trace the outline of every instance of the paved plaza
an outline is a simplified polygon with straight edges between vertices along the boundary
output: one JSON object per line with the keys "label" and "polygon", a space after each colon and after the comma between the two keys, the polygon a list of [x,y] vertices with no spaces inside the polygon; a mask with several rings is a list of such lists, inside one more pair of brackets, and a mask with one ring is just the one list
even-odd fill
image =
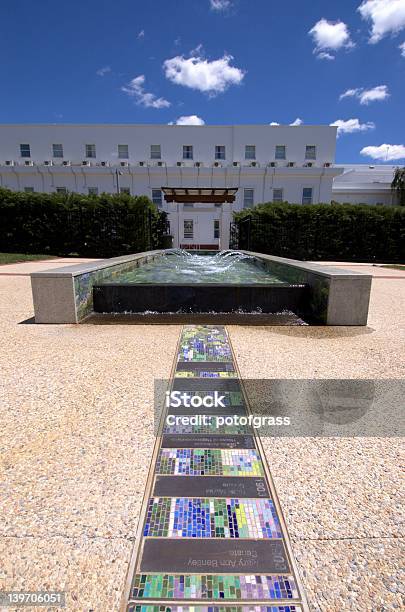
{"label": "paved plaza", "polygon": [[[154,378],[169,378],[182,328],[178,325],[34,325],[29,273],[57,266],[48,260],[0,267],[0,332],[2,350],[1,401],[0,590],[66,590],[67,610],[94,611],[118,610],[121,604],[155,441],[153,404]],[[263,438],[263,449],[283,511],[293,552],[311,610],[328,611],[401,609],[401,561],[403,557],[403,485],[400,468],[404,442],[395,438]],[[353,269],[374,274],[368,327],[256,327],[226,326],[241,378],[310,378],[399,379],[405,376],[405,271],[353,265]],[[58,266],[72,264],[72,260],[58,261]]]}

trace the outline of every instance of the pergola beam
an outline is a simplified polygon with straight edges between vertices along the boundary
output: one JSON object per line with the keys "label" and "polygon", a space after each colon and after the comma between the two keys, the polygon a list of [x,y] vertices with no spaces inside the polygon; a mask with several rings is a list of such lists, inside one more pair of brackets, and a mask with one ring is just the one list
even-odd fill
{"label": "pergola beam", "polygon": [[[239,188],[208,188],[162,187],[166,202],[187,203],[214,203],[216,204],[231,203],[235,202],[235,195],[238,189]],[[190,193],[190,191],[194,192],[196,193]]]}

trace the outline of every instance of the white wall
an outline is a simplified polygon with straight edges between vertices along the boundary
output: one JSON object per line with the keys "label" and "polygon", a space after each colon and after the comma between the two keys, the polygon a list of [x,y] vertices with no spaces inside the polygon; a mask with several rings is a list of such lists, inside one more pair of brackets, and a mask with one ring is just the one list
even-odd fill
{"label": "white wall", "polygon": [[24,162],[20,155],[20,144],[31,144],[31,158],[39,163],[52,158],[52,144],[63,144],[64,158],[78,164],[85,159],[85,144],[96,144],[97,161],[118,161],[117,144],[127,144],[129,148],[129,156],[132,163],[150,160],[150,144],[161,144],[162,158],[169,166],[182,159],[182,145],[194,145],[194,161],[199,161],[211,165],[214,161],[214,153],[215,145],[226,145],[226,164],[244,160],[244,147],[249,144],[256,145],[256,158],[259,163],[266,163],[274,159],[275,146],[280,144],[287,146],[287,160],[301,163],[305,162],[305,145],[317,145],[317,156],[316,165],[334,161],[335,154],[336,128],[328,126],[271,126],[267,125],[233,126],[179,126],[156,125],[0,125],[0,164],[8,159]]}
{"label": "white wall", "polygon": [[[117,189],[117,170],[120,188],[130,188],[131,195],[151,195],[151,189],[165,186],[178,187],[238,187],[233,210],[241,210],[243,206],[245,188],[254,189],[254,204],[273,200],[273,188],[283,188],[283,199],[293,203],[302,203],[303,187],[311,187],[313,191],[313,202],[330,202],[333,178],[343,170],[332,167],[335,155],[336,128],[328,126],[271,126],[267,125],[231,126],[107,125],[0,125],[0,186],[15,190],[32,188],[36,191],[54,192],[61,187],[73,192],[88,193],[89,188],[97,187],[99,192],[115,193]],[[187,210],[187,217],[194,217],[198,242],[218,242],[213,239],[213,219],[218,218],[219,210],[214,207],[203,209],[199,204],[199,210]],[[163,208],[168,211],[172,228],[176,235],[181,228],[185,212],[165,203]],[[122,167],[118,154],[118,144],[128,145],[129,152],[128,167]],[[86,144],[95,144],[96,158],[90,159],[91,167],[83,166]],[[306,145],[315,145],[317,154],[311,168],[306,166],[305,153]],[[286,160],[276,160],[276,167],[270,167],[270,162],[275,162],[275,145],[286,145]],[[149,158],[151,144],[161,145],[161,165]],[[219,167],[215,166],[215,145],[225,145],[227,159],[218,161]],[[245,145],[256,145],[255,167],[245,156]],[[193,160],[183,161],[183,145],[193,145]],[[52,144],[63,144],[63,158],[52,158]],[[20,144],[30,144],[31,158],[23,158],[20,154]],[[14,166],[5,166],[6,159],[15,162]],[[52,161],[53,166],[44,166],[45,159]],[[69,166],[62,166],[63,160],[71,162]],[[295,167],[287,167],[288,162],[295,162]],[[33,162],[34,166],[26,166],[26,161]],[[178,243],[184,242],[180,232]],[[107,162],[107,166],[101,167],[100,162]],[[200,162],[202,167],[196,167],[195,162]]]}

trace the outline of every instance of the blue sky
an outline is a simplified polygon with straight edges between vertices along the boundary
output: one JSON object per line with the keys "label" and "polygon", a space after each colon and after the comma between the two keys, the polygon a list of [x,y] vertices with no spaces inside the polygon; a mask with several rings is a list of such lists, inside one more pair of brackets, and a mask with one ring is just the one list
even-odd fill
{"label": "blue sky", "polygon": [[328,124],[340,120],[337,162],[359,163],[380,162],[399,163],[405,159],[405,0],[323,0],[276,2],[269,0],[134,0],[67,0],[17,0],[2,4],[0,27],[0,123],[158,123],[203,121],[208,124],[271,123],[289,124],[298,119],[307,124]]}

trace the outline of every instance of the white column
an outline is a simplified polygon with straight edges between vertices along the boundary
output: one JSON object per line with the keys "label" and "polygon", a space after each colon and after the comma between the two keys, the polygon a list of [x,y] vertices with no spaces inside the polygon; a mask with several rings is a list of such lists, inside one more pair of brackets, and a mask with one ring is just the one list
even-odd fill
{"label": "white column", "polygon": [[230,203],[225,203],[221,205],[220,226],[220,235],[219,246],[220,250],[225,250],[229,249],[230,237],[230,225],[232,218],[232,209]]}

